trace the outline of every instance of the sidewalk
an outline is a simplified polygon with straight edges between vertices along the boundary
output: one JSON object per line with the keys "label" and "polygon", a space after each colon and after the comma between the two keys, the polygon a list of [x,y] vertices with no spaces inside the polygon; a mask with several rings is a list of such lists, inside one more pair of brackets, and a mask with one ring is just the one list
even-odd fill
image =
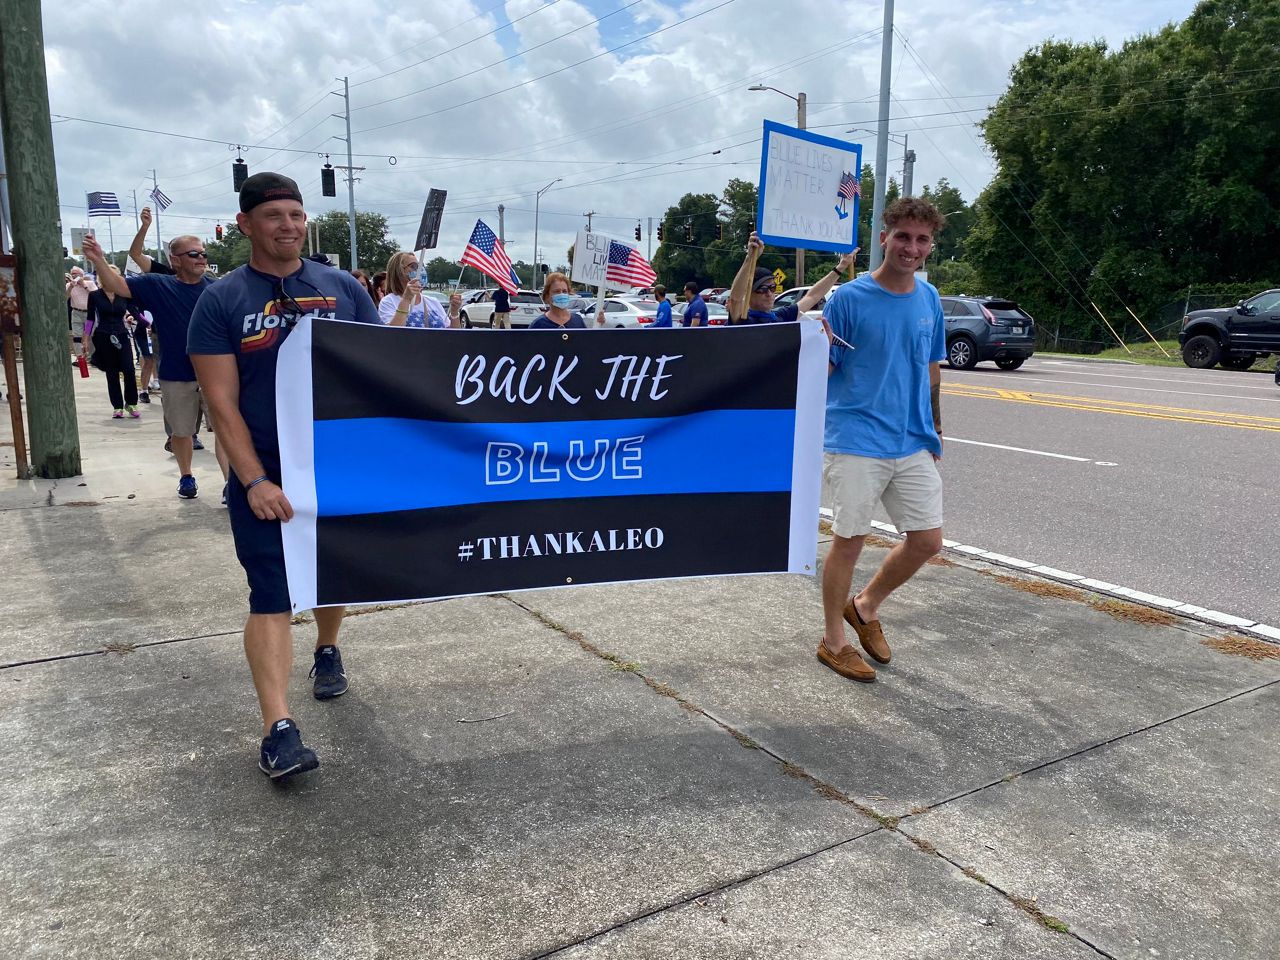
{"label": "sidewalk", "polygon": [[[0,641],[0,935],[14,958],[802,958],[1264,958],[1280,939],[1273,903],[1280,864],[1279,648],[1254,640],[1227,641],[1209,627],[951,557],[927,567],[883,611],[895,659],[872,685],[849,684],[814,659],[821,625],[818,582],[789,575],[594,587],[446,601],[360,613],[343,628],[351,691],[336,702],[313,701],[305,676],[314,627],[299,626],[291,702],[321,769],[280,787],[256,771],[258,715],[239,641],[247,591],[231,547],[212,450],[195,455],[201,498],[180,502],[156,404],[136,423],[110,420],[101,377],[77,384],[86,477],[54,483],[12,481],[12,446],[0,446],[0,553],[7,573]],[[887,549],[874,545],[860,565],[861,582]]]}

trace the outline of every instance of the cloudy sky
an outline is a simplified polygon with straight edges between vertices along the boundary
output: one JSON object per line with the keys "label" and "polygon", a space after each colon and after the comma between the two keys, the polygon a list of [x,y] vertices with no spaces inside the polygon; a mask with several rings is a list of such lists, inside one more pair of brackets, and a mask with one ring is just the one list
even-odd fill
{"label": "cloudy sky", "polygon": [[[748,92],[754,82],[808,95],[808,127],[838,137],[876,122],[883,11],[879,3],[757,0],[431,0],[414,4],[367,0],[215,0],[202,4],[158,4],[151,0],[44,0],[44,31],[64,229],[85,224],[84,194],[92,189],[117,192],[127,215],[112,224],[118,248],[132,232],[132,190],[143,204],[153,170],[173,205],[161,218],[164,236],[186,231],[212,237],[214,223],[234,216],[229,144],[242,144],[251,172],[276,169],[297,179],[312,215],[347,205],[342,180],[337,200],[320,196],[322,154],[345,164],[339,77],[350,77],[355,165],[365,167],[356,186],[357,208],[384,213],[402,244],[411,244],[429,187],[449,191],[439,253],[458,258],[477,216],[497,229],[497,205],[505,204],[508,248],[515,260],[532,256],[536,191],[560,178],[541,198],[538,240],[544,259],[559,263],[590,209],[596,229],[629,239],[638,219],[657,218],[686,192],[719,192],[730,177],[757,177],[761,120],[795,121],[795,104],[776,92]],[[946,176],[971,201],[993,174],[973,124],[1006,86],[1009,68],[1024,51],[1045,39],[1105,40],[1112,46],[1188,16],[1194,0],[970,0],[897,0],[891,131],[911,138],[917,188]],[[874,158],[874,133],[849,134]],[[892,146],[889,169],[900,176],[902,148]]]}

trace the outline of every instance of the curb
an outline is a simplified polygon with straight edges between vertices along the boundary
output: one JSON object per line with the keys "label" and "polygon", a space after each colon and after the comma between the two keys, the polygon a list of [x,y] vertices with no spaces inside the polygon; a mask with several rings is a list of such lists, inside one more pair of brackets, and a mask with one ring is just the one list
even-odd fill
{"label": "curb", "polygon": [[[1088,591],[1169,612],[1216,627],[1228,627],[1257,638],[1273,643],[1280,643],[1280,628],[1253,620],[1173,599],[1155,595],[998,553],[944,538],[943,547],[965,557],[979,560],[1065,584]],[[872,527],[878,532],[898,537],[902,536],[894,525],[872,520]],[[830,509],[823,508],[818,512],[821,518],[831,520]]]}

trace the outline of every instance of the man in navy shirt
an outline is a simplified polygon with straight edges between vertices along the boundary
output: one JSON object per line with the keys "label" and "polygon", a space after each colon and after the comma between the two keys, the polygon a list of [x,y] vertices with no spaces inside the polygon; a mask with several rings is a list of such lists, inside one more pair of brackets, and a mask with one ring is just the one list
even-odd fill
{"label": "man in navy shirt", "polygon": [[[855,265],[858,247],[840,257],[835,268],[826,274],[797,301],[774,310],[773,304],[777,294],[777,286],[772,272],[762,267],[755,268],[754,274],[749,276],[749,265],[757,260],[765,246],[754,230],[748,240],[746,257],[733,281],[728,302],[728,309],[731,324],[750,324],[794,321],[821,301],[836,282]],[[748,286],[751,292],[748,301]]]}
{"label": "man in navy shirt", "polygon": [[191,472],[193,437],[198,431],[203,409],[195,372],[186,351],[187,335],[192,313],[201,294],[213,281],[206,274],[208,260],[199,237],[184,235],[172,239],[168,245],[175,275],[152,273],[124,278],[110,270],[100,246],[94,238],[87,238],[83,248],[88,259],[95,264],[102,287],[117,296],[129,299],[153,315],[152,331],[162,345],[158,371],[165,419],[172,432],[171,447],[180,471],[178,496],[193,500],[198,494],[198,486]]}
{"label": "man in navy shirt", "polygon": [[[276,173],[258,173],[246,179],[239,193],[238,229],[252,242],[249,263],[229,273],[202,297],[193,316],[187,346],[232,468],[228,489],[228,509],[238,557],[251,587],[244,643],[261,709],[264,733],[259,766],[273,780],[316,768],[317,755],[302,744],[298,728],[290,715],[286,696],[292,662],[291,611],[280,524],[291,520],[294,511],[281,486],[281,466],[276,421],[276,367],[279,348],[301,317],[378,323],[377,312],[367,292],[351,274],[301,259],[307,219],[296,182]],[[314,610],[319,635],[314,656],[314,697],[324,700],[345,694],[348,684],[337,645],[343,607]]]}
{"label": "man in navy shirt", "polygon": [[686,282],[685,289],[686,299],[688,304],[682,318],[682,326],[687,327],[707,326],[709,322],[709,313],[705,302],[699,294],[699,287],[694,281]]}

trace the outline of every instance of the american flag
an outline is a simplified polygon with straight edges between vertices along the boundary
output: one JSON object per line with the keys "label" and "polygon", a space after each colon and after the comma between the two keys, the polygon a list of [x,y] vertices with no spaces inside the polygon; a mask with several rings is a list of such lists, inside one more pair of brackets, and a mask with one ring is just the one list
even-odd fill
{"label": "american flag", "polygon": [[156,186],[149,195],[151,199],[155,202],[160,211],[167,209],[173,202]]}
{"label": "american flag", "polygon": [[605,277],[606,281],[632,287],[645,287],[653,284],[658,277],[647,260],[636,250],[624,244],[611,240],[609,248]]}
{"label": "american flag", "polygon": [[461,259],[461,264],[472,266],[491,278],[510,295],[516,293],[519,287],[519,280],[512,267],[511,261],[498,237],[481,219],[477,221]]}
{"label": "american flag", "polygon": [[853,173],[845,172],[840,180],[836,196],[847,200],[860,195],[860,183]]}
{"label": "american flag", "polygon": [[87,196],[88,213],[90,217],[97,216],[121,216],[121,211],[117,197],[113,192],[89,192]]}

